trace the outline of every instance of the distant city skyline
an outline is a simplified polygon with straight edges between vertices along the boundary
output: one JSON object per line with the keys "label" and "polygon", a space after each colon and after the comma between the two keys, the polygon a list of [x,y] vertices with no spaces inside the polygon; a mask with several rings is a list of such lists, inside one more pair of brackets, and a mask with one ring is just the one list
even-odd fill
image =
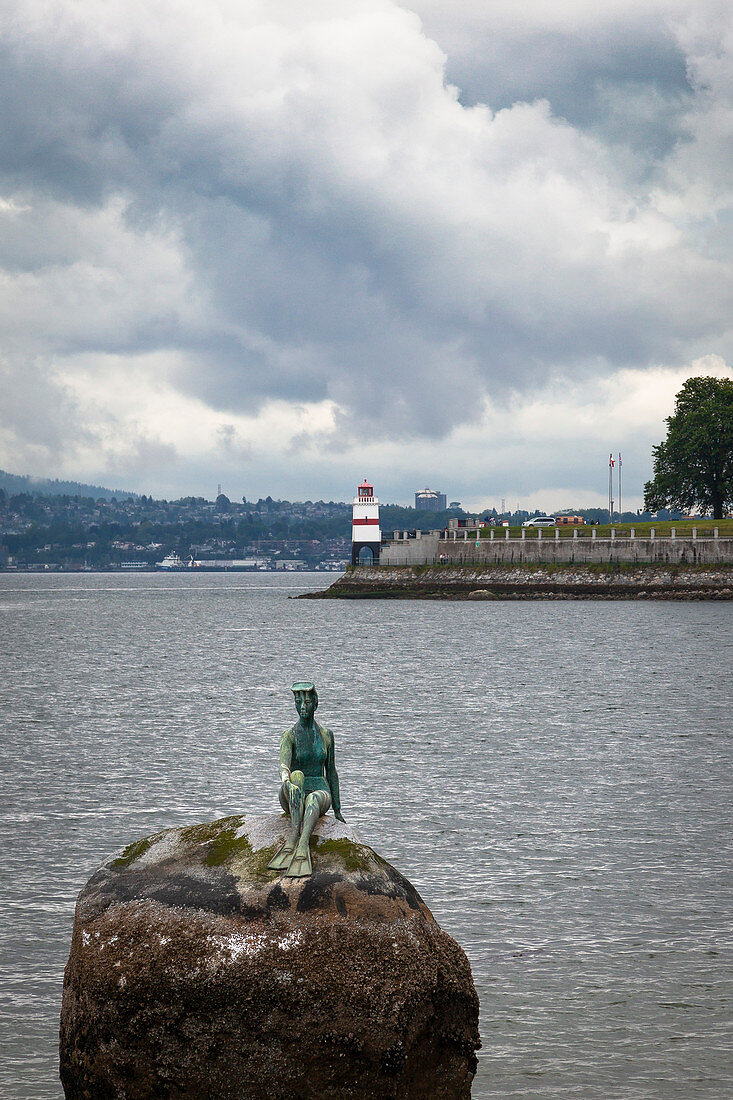
{"label": "distant city skyline", "polygon": [[624,504],[637,509],[678,390],[691,375],[733,376],[733,262],[730,238],[720,229],[730,217],[729,154],[722,127],[729,116],[733,9],[714,0],[610,0],[601,6],[558,0],[523,6],[512,0],[421,0],[402,6],[394,0],[322,0],[316,5],[120,0],[18,0],[1,15],[0,162],[1,377],[0,468],[120,486],[161,497],[210,494],[219,480],[234,495],[343,499],[368,469],[383,498],[407,504],[427,478],[474,511],[506,500],[539,510],[604,505],[608,452],[624,455]]}

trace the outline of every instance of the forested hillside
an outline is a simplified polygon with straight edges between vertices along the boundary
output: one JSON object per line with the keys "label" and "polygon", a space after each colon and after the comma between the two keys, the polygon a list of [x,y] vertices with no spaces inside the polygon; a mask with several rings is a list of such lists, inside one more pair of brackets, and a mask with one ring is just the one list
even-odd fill
{"label": "forested hillside", "polygon": [[57,496],[62,495],[91,497],[95,499],[103,499],[108,500],[114,497],[134,497],[138,495],[125,490],[115,490],[96,485],[57,479],[35,478],[25,475],[19,475],[0,470],[0,488],[9,496],[15,494],[26,493],[32,495],[50,495]]}

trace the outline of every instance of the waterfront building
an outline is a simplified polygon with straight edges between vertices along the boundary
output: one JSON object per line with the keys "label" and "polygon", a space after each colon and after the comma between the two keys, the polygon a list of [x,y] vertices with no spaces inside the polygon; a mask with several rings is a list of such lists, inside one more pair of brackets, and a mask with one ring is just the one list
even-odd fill
{"label": "waterfront building", "polygon": [[476,530],[480,527],[489,526],[488,521],[480,520],[474,514],[461,517],[451,517],[448,522],[448,526],[447,530],[450,532],[460,529]]}
{"label": "waterfront building", "polygon": [[426,488],[415,493],[415,509],[423,511],[437,512],[446,510],[446,494],[426,487]]}
{"label": "waterfront building", "polygon": [[374,488],[365,479],[357,489],[357,495],[353,498],[352,521],[352,565],[363,564],[378,564],[381,544],[381,534],[379,518],[379,501],[374,495]]}

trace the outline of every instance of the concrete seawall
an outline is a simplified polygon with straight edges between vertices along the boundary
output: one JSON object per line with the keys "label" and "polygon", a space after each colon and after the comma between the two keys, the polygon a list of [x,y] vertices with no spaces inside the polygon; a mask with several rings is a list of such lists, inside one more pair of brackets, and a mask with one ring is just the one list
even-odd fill
{"label": "concrete seawall", "polygon": [[677,565],[733,565],[733,538],[594,538],[589,536],[554,538],[552,531],[549,537],[538,538],[536,531],[525,538],[503,538],[500,531],[494,539],[481,538],[477,546],[475,538],[440,538],[434,534],[425,534],[415,539],[390,542],[382,548],[381,561],[382,566],[429,565],[439,564],[442,555],[446,564],[499,564],[510,565],[533,564],[597,564],[610,563]]}
{"label": "concrete seawall", "polygon": [[618,563],[565,565],[541,564],[454,563],[420,567],[404,566],[361,566],[349,571],[323,592],[305,594],[298,598],[487,600],[496,599],[606,599],[733,600],[733,565],[693,566]]}

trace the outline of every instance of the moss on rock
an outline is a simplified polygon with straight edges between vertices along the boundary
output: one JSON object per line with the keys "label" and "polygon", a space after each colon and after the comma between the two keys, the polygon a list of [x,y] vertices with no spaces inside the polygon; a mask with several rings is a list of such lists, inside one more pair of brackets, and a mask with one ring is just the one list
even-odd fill
{"label": "moss on rock", "polygon": [[332,859],[341,864],[344,869],[349,872],[363,872],[367,873],[376,869],[378,865],[371,849],[344,838],[336,839],[322,839],[315,837],[312,843],[314,854]]}
{"label": "moss on rock", "polygon": [[145,837],[128,845],[124,850],[121,856],[112,861],[111,866],[115,868],[125,868],[129,866],[137,860],[148,851],[152,843],[152,837]]}
{"label": "moss on rock", "polygon": [[241,820],[236,817],[225,817],[217,820],[183,828],[180,832],[181,842],[185,844],[202,844],[214,841],[224,832],[237,829]]}

